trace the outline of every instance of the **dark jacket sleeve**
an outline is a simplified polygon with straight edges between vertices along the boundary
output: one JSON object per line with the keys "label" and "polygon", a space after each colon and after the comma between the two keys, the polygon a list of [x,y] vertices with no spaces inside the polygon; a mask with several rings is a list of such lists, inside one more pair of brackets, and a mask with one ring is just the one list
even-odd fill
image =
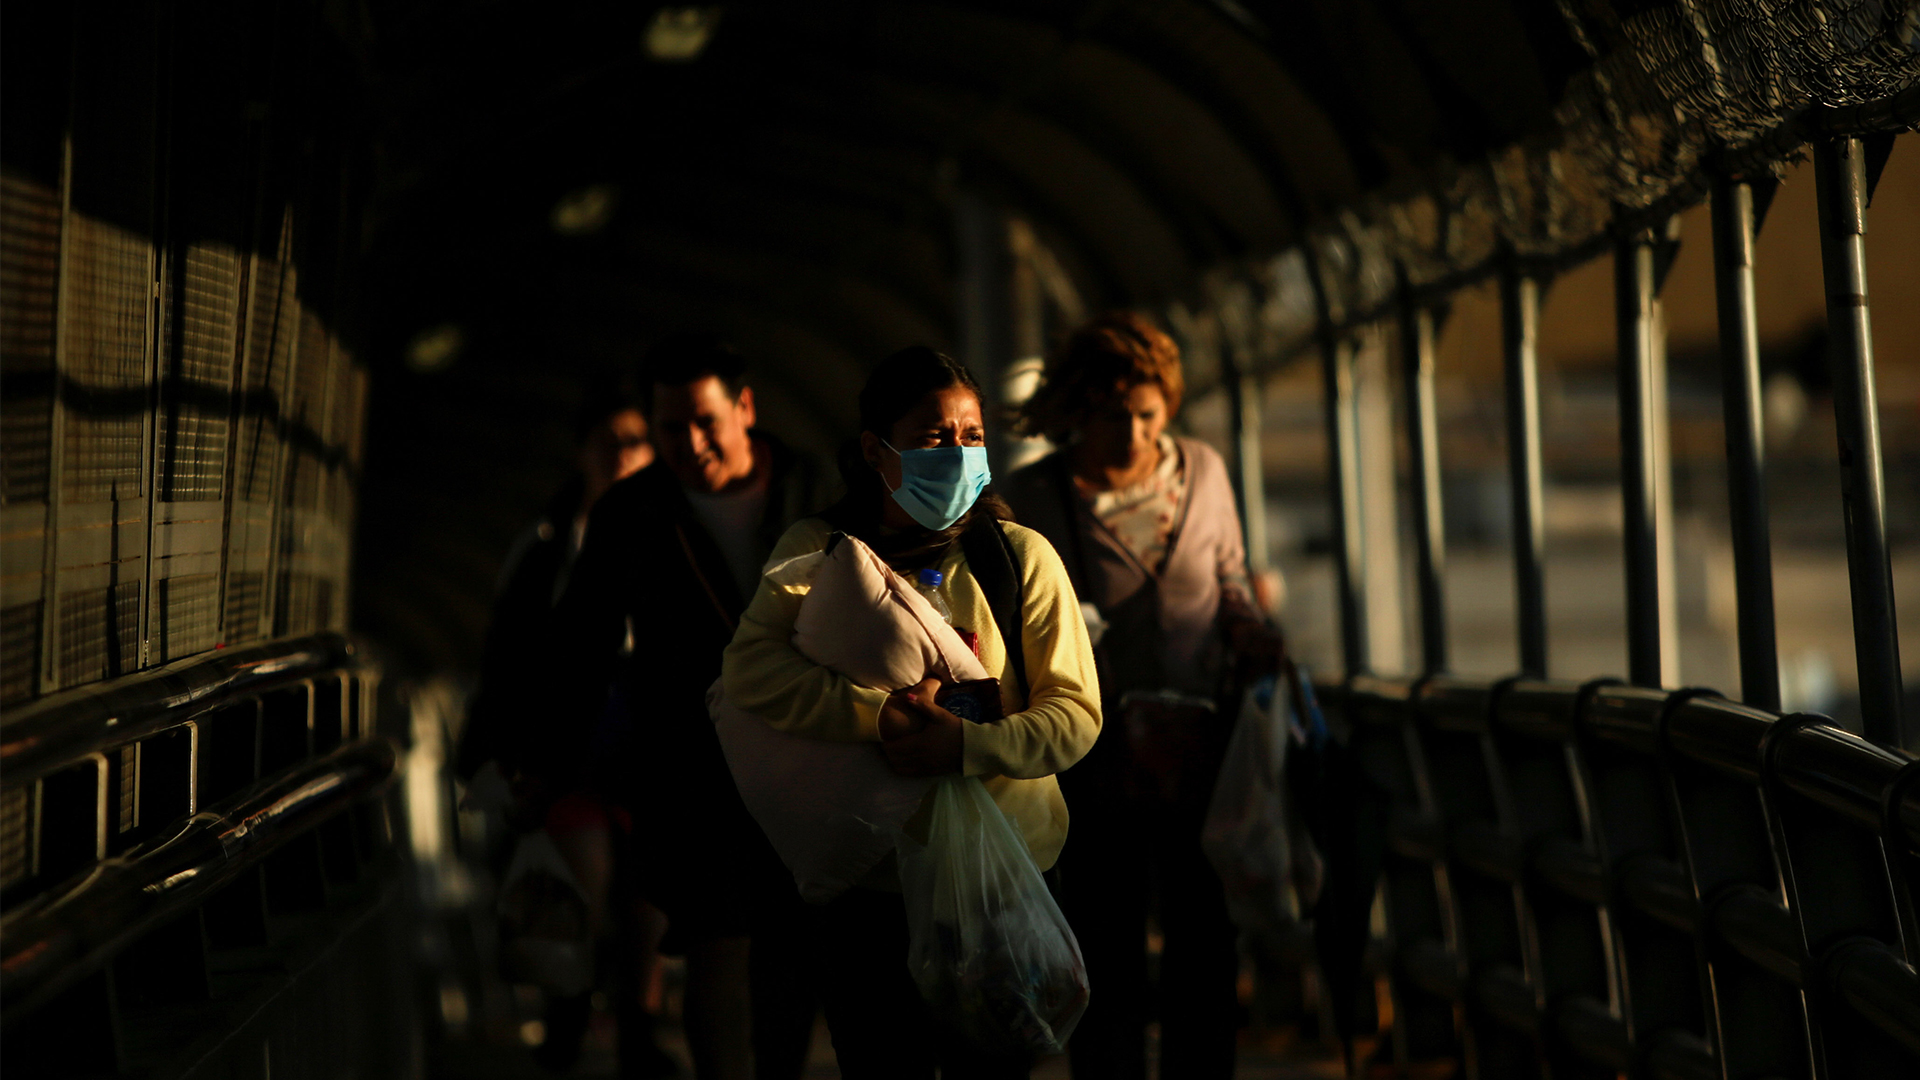
{"label": "dark jacket sleeve", "polygon": [[578,771],[586,764],[588,740],[618,666],[627,623],[633,538],[636,531],[635,506],[630,492],[617,485],[597,503],[590,516],[585,539],[569,573],[565,590],[553,611],[542,645],[530,659],[539,664],[539,680],[546,689],[537,714],[514,728],[523,734],[519,757],[528,768],[555,777]]}
{"label": "dark jacket sleeve", "polygon": [[489,760],[498,760],[509,773],[517,764],[510,725],[523,713],[534,684],[527,652],[543,643],[551,614],[553,587],[565,557],[565,541],[555,535],[550,521],[543,521],[528,532],[509,557],[502,584],[492,606],[481,657],[480,676],[456,750],[455,769],[459,776],[469,778]]}

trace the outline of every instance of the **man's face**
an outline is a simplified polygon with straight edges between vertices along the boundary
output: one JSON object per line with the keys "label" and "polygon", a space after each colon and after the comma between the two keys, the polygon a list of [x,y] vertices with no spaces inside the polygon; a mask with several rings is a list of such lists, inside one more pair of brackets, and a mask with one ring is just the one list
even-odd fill
{"label": "man's face", "polygon": [[663,460],[684,486],[697,491],[718,492],[751,475],[754,467],[750,430],[756,422],[751,388],[742,388],[736,400],[719,377],[707,376],[687,385],[654,385],[653,437]]}

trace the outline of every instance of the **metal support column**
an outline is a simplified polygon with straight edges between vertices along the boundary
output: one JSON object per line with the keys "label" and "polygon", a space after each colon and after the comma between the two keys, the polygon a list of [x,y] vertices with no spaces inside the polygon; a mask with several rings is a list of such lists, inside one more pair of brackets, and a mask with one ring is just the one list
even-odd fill
{"label": "metal support column", "polygon": [[1830,346],[1830,364],[1837,424],[1854,632],[1862,713],[1868,738],[1887,746],[1909,746],[1902,719],[1902,687],[1894,602],[1885,527],[1885,494],[1864,256],[1867,192],[1865,148],[1859,138],[1840,138],[1816,144],[1815,159]]}
{"label": "metal support column", "polygon": [[1340,601],[1340,627],[1343,662],[1349,676],[1370,670],[1369,629],[1364,572],[1365,555],[1362,522],[1353,343],[1329,330],[1322,343],[1324,391],[1333,517],[1333,544]]}
{"label": "metal support column", "polygon": [[1444,587],[1445,539],[1434,387],[1434,312],[1414,301],[1404,290],[1401,311],[1402,352],[1410,433],[1411,473],[1422,640],[1423,669],[1427,674],[1445,671],[1449,665]]}
{"label": "metal support column", "polygon": [[1677,673],[1673,669],[1675,606],[1663,532],[1669,528],[1669,481],[1666,448],[1665,372],[1662,323],[1658,307],[1660,240],[1651,229],[1638,229],[1621,237],[1615,252],[1615,287],[1625,564],[1629,678],[1637,685],[1662,687]]}
{"label": "metal support column", "polygon": [[1238,488],[1247,566],[1250,572],[1257,574],[1269,567],[1262,459],[1261,391],[1258,377],[1251,372],[1252,365],[1241,356],[1237,345],[1227,350],[1227,384],[1232,412],[1230,420],[1234,446],[1235,479]]}
{"label": "metal support column", "polygon": [[1402,674],[1408,670],[1406,654],[1407,623],[1402,591],[1404,574],[1399,523],[1400,509],[1396,421],[1389,327],[1376,322],[1357,328],[1352,336],[1353,406],[1360,522],[1360,575],[1366,583],[1364,601],[1369,669],[1374,674]]}
{"label": "metal support column", "polygon": [[1777,712],[1780,698],[1767,497],[1764,476],[1764,417],[1762,405],[1754,273],[1755,210],[1753,185],[1745,180],[1716,174],[1711,202],[1731,532],[1737,607],[1737,637],[1743,702]]}
{"label": "metal support column", "polygon": [[1537,345],[1540,294],[1539,283],[1510,260],[1501,274],[1501,297],[1506,393],[1506,409],[1520,666],[1525,674],[1544,677],[1547,673],[1548,657],[1543,550],[1544,542],[1543,483]]}
{"label": "metal support column", "polygon": [[[959,266],[956,301],[959,357],[972,371],[984,392],[983,410],[990,419],[1004,413],[1005,370],[1012,357],[1012,257],[1007,216],[1003,212],[977,196],[964,192],[954,202],[954,227]],[[1002,436],[988,441],[990,464],[995,473],[1005,475],[1010,433],[1003,430]]]}

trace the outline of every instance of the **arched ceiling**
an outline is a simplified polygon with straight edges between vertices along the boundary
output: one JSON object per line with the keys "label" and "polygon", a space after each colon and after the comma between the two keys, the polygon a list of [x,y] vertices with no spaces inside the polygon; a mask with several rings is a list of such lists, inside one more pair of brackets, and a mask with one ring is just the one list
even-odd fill
{"label": "arched ceiling", "polygon": [[[1387,186],[1417,187],[1438,164],[1481,154],[1551,122],[1551,89],[1585,59],[1559,15],[1525,17],[1505,0],[1430,3],[1396,0],[1284,3],[1178,0],[1063,3],[841,2],[723,4],[709,45],[690,62],[651,61],[642,46],[652,6],[422,3],[407,9],[370,8],[381,161],[377,265],[449,300],[492,292],[473,276],[512,281],[527,264],[620,261],[639,282],[648,263],[674,269],[704,245],[717,263],[743,257],[742,274],[787,265],[794,274],[880,278],[906,309],[946,305],[940,274],[951,264],[947,203],[961,188],[1027,216],[1101,304],[1152,303],[1191,288],[1198,272],[1229,258],[1271,254],[1298,240],[1303,223]],[[587,184],[616,184],[621,204],[603,236],[555,237],[546,220],[556,198]]]}
{"label": "arched ceiling", "polygon": [[[377,392],[360,552],[362,621],[419,644],[422,664],[457,664],[473,657],[483,579],[570,461],[568,424],[581,376],[628,367],[654,337],[684,328],[718,329],[756,360],[764,423],[817,450],[844,435],[865,366],[914,341],[952,347],[956,336],[956,199],[978,199],[1026,219],[1092,307],[1158,304],[1192,294],[1210,267],[1273,255],[1301,241],[1306,226],[1370,196],[1426,188],[1444,167],[1549,128],[1558,88],[1590,61],[1555,6],[1499,0],[1108,0],[1104,2],[727,2],[704,50],[684,63],[652,60],[643,45],[656,5],[556,4],[421,2],[328,7],[370,85],[376,170],[361,307]],[[551,215],[562,198],[596,185],[618,193],[604,228],[573,236],[555,231]],[[465,349],[444,371],[412,371],[403,362],[409,338],[440,323],[461,327]]]}

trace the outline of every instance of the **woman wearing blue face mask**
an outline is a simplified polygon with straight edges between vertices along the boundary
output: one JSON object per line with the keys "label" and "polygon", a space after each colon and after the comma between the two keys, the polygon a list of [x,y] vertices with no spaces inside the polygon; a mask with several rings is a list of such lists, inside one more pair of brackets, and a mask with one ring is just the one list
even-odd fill
{"label": "woman wearing blue face mask", "polygon": [[[932,703],[941,686],[936,679],[886,692],[864,688],[809,660],[790,644],[806,585],[779,585],[764,577],[725,656],[723,674],[728,699],[782,730],[828,740],[877,742],[894,771],[911,776],[976,775],[1023,835],[1038,867],[1051,869],[1066,839],[1067,810],[1053,776],[1079,759],[1099,735],[1100,708],[1091,647],[1065,568],[1045,538],[1010,521],[1003,502],[984,492],[989,480],[979,387],[965,366],[929,348],[909,348],[882,360],[859,396],[861,434],[840,457],[849,494],[825,514],[794,524],[772,554],[770,565],[823,549],[836,531],[860,538],[902,575],[940,570],[939,592],[955,624],[999,683],[1001,718],[971,723]],[[906,968],[907,924],[896,868],[890,858],[847,893],[816,909],[825,960],[823,997],[843,1077],[932,1077],[937,1064],[946,1078],[1025,1077],[1032,1062],[983,1054],[946,1030],[923,1004]]]}

